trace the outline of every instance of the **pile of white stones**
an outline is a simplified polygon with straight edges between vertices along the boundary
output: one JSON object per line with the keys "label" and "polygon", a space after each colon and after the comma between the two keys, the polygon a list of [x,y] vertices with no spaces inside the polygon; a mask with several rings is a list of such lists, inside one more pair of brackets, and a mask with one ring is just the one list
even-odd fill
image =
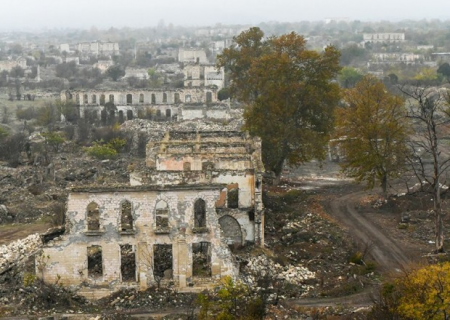
{"label": "pile of white stones", "polygon": [[306,290],[307,290],[311,287],[303,284],[306,279],[312,279],[316,277],[315,273],[304,267],[291,265],[283,266],[274,262],[263,255],[260,255],[249,260],[249,261],[245,268],[245,272],[246,276],[244,277],[243,281],[250,285],[255,285],[258,278],[268,276],[271,278],[279,280],[283,280],[292,284],[300,286]]}
{"label": "pile of white stones", "polygon": [[38,234],[34,234],[22,239],[18,240],[7,245],[0,246],[0,272],[5,271],[10,266],[15,263],[27,257],[32,254],[36,251],[42,246],[42,242],[41,238]]}

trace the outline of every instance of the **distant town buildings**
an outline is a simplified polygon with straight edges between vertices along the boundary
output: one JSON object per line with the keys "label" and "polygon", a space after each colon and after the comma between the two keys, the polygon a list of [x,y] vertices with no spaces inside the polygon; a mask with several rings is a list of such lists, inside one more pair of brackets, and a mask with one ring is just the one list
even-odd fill
{"label": "distant town buildings", "polygon": [[192,63],[196,63],[205,64],[209,63],[209,62],[206,56],[206,52],[204,50],[200,49],[188,49],[182,48],[180,50],[179,48],[178,59],[179,62]]}
{"label": "distant town buildings", "polygon": [[373,43],[384,42],[401,42],[405,41],[405,34],[403,33],[364,33],[363,36],[363,42],[365,43],[369,42]]}
{"label": "distant town buildings", "polygon": [[12,60],[0,61],[0,71],[6,71],[10,72],[13,68],[18,67],[16,66],[23,68],[21,69],[25,69],[27,66],[27,61],[25,58],[21,57],[18,58],[14,60]]}
{"label": "distant town buildings", "polygon": [[119,53],[119,44],[116,42],[103,42],[98,41],[94,42],[84,42],[76,44],[76,48],[80,53],[84,53],[93,55],[97,55],[101,54],[106,55],[118,55]]}
{"label": "distant town buildings", "polygon": [[219,89],[224,88],[224,81],[225,77],[224,70],[222,69],[217,70],[214,65],[190,64],[184,66],[183,72],[185,76],[184,85],[186,87],[195,87],[210,86],[215,85]]}

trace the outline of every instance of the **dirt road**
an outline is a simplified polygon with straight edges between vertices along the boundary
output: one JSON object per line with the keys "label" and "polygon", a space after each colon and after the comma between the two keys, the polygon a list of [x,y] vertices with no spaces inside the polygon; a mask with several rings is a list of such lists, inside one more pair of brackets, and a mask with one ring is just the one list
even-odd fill
{"label": "dirt road", "polygon": [[359,244],[361,249],[369,246],[369,255],[377,264],[381,271],[385,273],[395,271],[399,272],[410,264],[413,260],[408,255],[403,245],[392,239],[390,234],[375,223],[370,219],[371,213],[357,211],[357,209],[360,199],[364,194],[363,192],[357,192],[344,195],[332,200],[328,203],[328,210],[331,215],[348,229],[350,233],[354,236],[354,240]]}

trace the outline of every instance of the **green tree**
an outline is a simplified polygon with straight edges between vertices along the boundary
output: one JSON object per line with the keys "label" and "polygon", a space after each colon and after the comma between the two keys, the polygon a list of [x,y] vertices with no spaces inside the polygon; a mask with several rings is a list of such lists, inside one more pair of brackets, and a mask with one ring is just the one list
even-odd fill
{"label": "green tree", "polygon": [[354,87],[356,83],[360,81],[363,77],[363,76],[357,69],[350,67],[343,67],[339,73],[338,78],[339,84],[344,88],[349,88]]}
{"label": "green tree", "polygon": [[0,141],[8,136],[8,134],[7,130],[1,127],[0,128]]}
{"label": "green tree", "polygon": [[441,64],[437,70],[437,73],[442,75],[443,76],[448,79],[450,79],[450,64],[446,62],[442,64]]}
{"label": "green tree", "polygon": [[117,65],[112,65],[114,66],[109,67],[106,72],[107,76],[111,78],[113,81],[117,81],[117,80],[125,75],[125,71],[121,66]]}
{"label": "green tree", "polygon": [[438,79],[438,75],[435,69],[426,67],[425,67],[421,69],[420,69],[414,77],[414,80],[425,81],[431,81],[436,80]]}
{"label": "green tree", "polygon": [[23,68],[19,66],[16,66],[12,68],[9,74],[10,74],[11,77],[23,77],[24,75],[24,70]]}
{"label": "green tree", "polygon": [[75,102],[71,101],[65,101],[57,100],[55,104],[59,112],[64,118],[67,121],[71,122],[75,122],[79,117],[78,112],[79,114],[78,108]]}
{"label": "green tree", "polygon": [[229,88],[223,88],[218,91],[218,99],[221,101],[225,100],[229,98],[230,98],[230,93]]}
{"label": "green tree", "polygon": [[45,143],[53,149],[53,151],[57,153],[59,150],[61,146],[65,141],[64,135],[62,133],[54,132],[48,132],[46,133],[42,133],[42,135],[45,139]]}
{"label": "green tree", "polygon": [[263,40],[264,33],[258,28],[252,28],[235,37],[236,46],[224,50],[223,54],[219,55],[217,67],[224,67],[230,76],[230,90],[233,97],[246,104],[245,119],[245,127],[251,134],[262,138],[263,158],[266,169],[272,170],[279,179],[285,163],[295,166],[314,158],[323,159],[329,134],[333,126],[333,112],[339,98],[339,86],[333,81],[339,70],[339,52],[333,47],[328,47],[321,53],[306,49],[306,40],[295,32]]}
{"label": "green tree", "polygon": [[60,121],[61,115],[60,109],[56,104],[52,103],[47,103],[42,107],[37,109],[37,124],[42,126],[46,126],[51,132],[53,129],[53,127],[56,122]]}
{"label": "green tree", "polygon": [[383,193],[387,193],[389,179],[397,177],[406,164],[408,127],[403,99],[388,93],[382,82],[371,76],[365,76],[354,88],[345,90],[344,99],[346,106],[338,109],[336,113],[336,130],[335,134],[339,141],[339,145],[346,157],[341,164],[343,171],[360,182],[365,180],[369,188],[373,188],[376,182],[380,183]]}
{"label": "green tree", "polygon": [[355,44],[351,44],[342,48],[341,51],[340,63],[345,66],[352,64],[359,63],[366,63],[368,59],[368,52],[366,49],[362,48]]}
{"label": "green tree", "polygon": [[97,141],[95,142],[94,142],[93,146],[86,148],[86,152],[91,156],[101,160],[108,159],[114,159],[116,158],[118,153],[117,152],[113,147],[108,144],[104,144],[104,142],[102,141]]}

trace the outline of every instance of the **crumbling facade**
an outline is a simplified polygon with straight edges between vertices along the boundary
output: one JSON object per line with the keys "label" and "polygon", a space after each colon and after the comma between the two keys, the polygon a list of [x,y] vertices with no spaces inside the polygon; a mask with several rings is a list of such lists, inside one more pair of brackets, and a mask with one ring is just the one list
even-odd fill
{"label": "crumbling facade", "polygon": [[[240,132],[178,132],[168,132],[161,141],[148,143],[146,165],[149,170],[142,178],[142,183],[161,185],[169,184],[194,185],[201,183],[226,184],[221,192],[220,197],[215,206],[219,219],[226,216],[233,217],[241,228],[227,228],[224,223],[222,227],[227,243],[243,245],[247,242],[254,242],[261,245],[265,242],[263,229],[264,221],[261,192],[263,167],[261,159],[261,142],[259,138],[252,138],[248,134]],[[223,221],[231,221],[227,218]]]}
{"label": "crumbling facade", "polygon": [[79,293],[91,298],[100,298],[122,287],[132,287],[144,289],[151,285],[173,285],[182,291],[196,291],[205,289],[225,275],[236,276],[238,270],[228,246],[240,246],[251,241],[263,246],[264,240],[263,232],[264,218],[261,195],[262,181],[261,143],[259,139],[240,132],[166,132],[164,139],[148,143],[145,169],[130,173],[130,186],[74,188],[69,195],[66,218],[66,233],[45,245],[42,257],[46,257],[44,261],[36,259],[36,268],[45,281],[78,287]]}
{"label": "crumbling facade", "polygon": [[214,86],[220,90],[224,87],[225,81],[225,76],[223,68],[217,69],[214,65],[210,65],[196,64],[191,63],[184,65],[183,72],[185,76],[184,87],[189,88],[193,87]]}
{"label": "crumbling facade", "polygon": [[[100,119],[112,116],[117,118],[121,117],[126,120],[130,120],[139,117],[139,113],[143,114],[152,113],[157,120],[171,120],[179,114],[179,110],[185,106],[193,106],[193,109],[203,109],[203,105],[219,104],[217,97],[217,88],[186,88],[184,89],[163,89],[114,91],[110,90],[103,91],[99,90],[83,90],[63,91],[61,94],[61,101],[71,101],[79,106],[80,114],[81,118],[92,116]],[[185,115],[186,119],[193,118],[189,114],[189,108],[187,108]]]}

